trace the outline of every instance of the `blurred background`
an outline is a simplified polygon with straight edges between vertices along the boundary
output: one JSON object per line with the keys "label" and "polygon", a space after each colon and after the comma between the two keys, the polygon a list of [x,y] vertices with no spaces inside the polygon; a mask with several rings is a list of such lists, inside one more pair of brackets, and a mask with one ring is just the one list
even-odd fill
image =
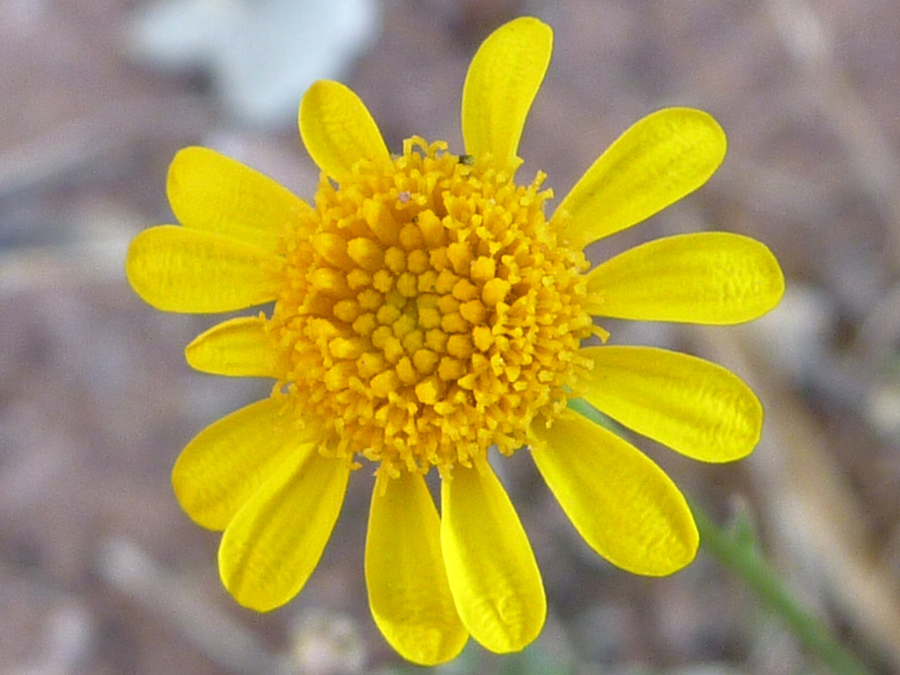
{"label": "blurred background", "polygon": [[[221,590],[216,569],[217,536],[192,525],[170,492],[169,471],[180,449],[202,426],[268,392],[267,382],[216,378],[194,373],[183,362],[182,347],[217,318],[160,314],[141,302],[124,282],[123,259],[128,240],[145,227],[173,219],[165,198],[166,166],[179,147],[209,145],[271,175],[305,197],[313,195],[318,173],[300,145],[295,125],[297,104],[308,82],[320,77],[342,79],[362,95],[394,151],[409,134],[447,140],[461,152],[458,116],[462,82],[473,51],[490,30],[519,14],[536,14],[555,28],[555,55],[524,132],[522,178],[544,169],[560,198],[607,145],[632,122],[663,105],[691,105],[712,112],[730,135],[727,163],[701,191],[652,220],[591,248],[596,261],[661,234],[706,229],[734,230],[763,240],[782,262],[789,284],[783,306],[758,323],[722,330],[610,321],[613,344],[644,343],[685,350],[727,365],[753,385],[768,412],[764,439],[751,459],[731,466],[703,466],[640,442],[719,523],[750,517],[771,560],[810,608],[878,674],[900,673],[900,41],[900,6],[893,0],[328,0],[0,0],[0,673],[13,675],[116,674],[163,675],[412,673],[383,642],[367,611],[362,561],[371,472],[356,472],[335,535],[309,584],[293,604],[265,616],[242,610]],[[442,673],[574,673],[716,675],[817,673],[823,671],[729,571],[702,552],[691,567],[668,579],[641,579],[609,567],[584,546],[536,475],[525,452],[509,461],[504,477],[535,548],[551,603],[548,624],[540,640],[522,655],[494,658],[473,645]]]}

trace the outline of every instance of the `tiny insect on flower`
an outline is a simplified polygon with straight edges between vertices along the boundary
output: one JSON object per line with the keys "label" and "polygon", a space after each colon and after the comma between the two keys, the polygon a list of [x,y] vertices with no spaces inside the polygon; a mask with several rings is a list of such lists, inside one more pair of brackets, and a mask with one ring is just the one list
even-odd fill
{"label": "tiny insect on flower", "polygon": [[[602,318],[728,324],[752,320],[775,306],[783,294],[784,278],[772,253],[756,240],[722,231],[685,234],[650,241],[591,268],[582,251],[587,244],[637,224],[703,185],[725,158],[726,136],[712,117],[696,109],[670,108],[652,113],[627,130],[590,168],[548,216],[552,196],[540,171],[530,182],[516,182],[518,140],[551,58],[552,30],[533,17],[510,21],[488,37],[474,57],[462,91],[463,154],[452,154],[445,143],[409,137],[398,155],[391,155],[373,118],[355,93],[337,82],[318,81],[303,95],[298,118],[303,143],[323,174],[311,204],[256,171],[206,148],[187,148],[176,155],[168,177],[168,196],[180,225],[153,226],[133,239],[125,265],[130,284],[144,300],[163,311],[221,313],[274,301],[270,313],[224,321],[196,338],[185,350],[189,364],[205,373],[272,378],[272,395],[214,422],[186,445],[173,470],[174,489],[183,508],[200,526],[224,531],[218,555],[222,581],[240,604],[263,611],[283,605],[300,592],[319,561],[340,511],[351,471],[365,465],[375,469],[365,553],[365,573],[372,616],[386,639],[402,656],[421,665],[454,659],[470,636],[495,653],[521,650],[540,633],[547,611],[541,576],[523,526],[487,458],[490,447],[506,457],[524,448],[576,529],[594,550],[620,568],[643,575],[669,575],[694,559],[699,537],[685,499],[665,473],[633,445],[574,411],[568,403],[579,396],[624,426],[701,462],[727,462],[750,454],[760,435],[763,408],[748,386],[726,369],[696,357],[660,349],[608,344]],[[424,478],[434,468],[441,478],[439,514]]]}

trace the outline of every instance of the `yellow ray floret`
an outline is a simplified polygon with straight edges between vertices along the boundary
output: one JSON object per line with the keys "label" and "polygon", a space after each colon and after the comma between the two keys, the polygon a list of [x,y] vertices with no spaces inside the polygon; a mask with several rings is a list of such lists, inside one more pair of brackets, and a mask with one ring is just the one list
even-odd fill
{"label": "yellow ray floret", "polygon": [[499,166],[515,167],[518,145],[527,116],[549,64],[552,48],[552,32],[548,26],[535,19],[523,18],[499,29],[484,42],[473,59],[464,85],[462,99],[462,131],[466,152],[473,156],[492,155]]}
{"label": "yellow ray floret", "polygon": [[464,624],[475,639],[490,650],[499,653],[519,651],[536,637],[543,625],[546,614],[546,601],[538,567],[524,530],[505,491],[487,463],[471,468],[459,467],[450,480],[443,481],[441,495],[441,542],[447,566],[450,586]]}
{"label": "yellow ray floret", "polygon": [[724,159],[727,145],[724,132],[715,120],[705,112],[686,108],[670,108],[658,111],[637,122],[612,144],[585,173],[558,207],[557,214],[567,216],[566,229],[574,245],[584,245],[635,225],[697,189],[707,181]]}
{"label": "yellow ray floret", "polygon": [[219,549],[219,567],[223,584],[241,605],[261,611],[267,611],[280,606],[299,592],[316,566],[329,538],[340,511],[349,476],[349,466],[318,454],[316,445],[307,444],[297,447],[293,457],[279,464],[265,483],[264,489],[257,490],[243,505],[226,527]]}
{"label": "yellow ray floret", "polygon": [[583,397],[592,405],[631,429],[694,459],[710,462],[726,462],[739,459],[749,454],[758,442],[763,418],[762,406],[747,385],[725,368],[689,355],[650,347],[607,346],[582,349],[582,354],[594,362]]}
{"label": "yellow ray floret", "polygon": [[[384,474],[378,480],[372,496],[365,552],[365,574],[373,618],[389,643],[408,659],[421,665],[431,665],[452,659],[461,651],[468,638],[468,633],[458,614],[449,584],[440,542],[440,518],[423,477],[415,473],[403,472],[393,479]],[[402,584],[389,583],[391,579],[404,579]]]}
{"label": "yellow ray floret", "polygon": [[299,429],[295,420],[284,414],[284,401],[274,398],[260,401],[234,412],[209,426],[194,438],[181,453],[174,467],[172,480],[176,495],[185,511],[199,524],[210,529],[221,530],[225,528],[244,504],[265,485],[278,466],[314,441],[319,435],[316,429],[308,424]]}
{"label": "yellow ray floret", "polygon": [[286,224],[309,215],[309,206],[278,183],[258,172],[209,148],[189,147],[178,152],[171,163],[167,180],[167,195],[172,209],[180,223],[186,227],[205,231],[231,238],[271,251],[275,251]]}
{"label": "yellow ray floret", "polygon": [[262,248],[209,232],[171,225],[161,225],[142,232],[130,243],[126,263],[126,273],[130,284],[146,302],[161,310],[191,313],[222,312],[243,308],[273,300],[278,294],[282,285],[283,259]]}
{"label": "yellow ray floret", "polygon": [[213,374],[241,377],[258,377],[279,378],[285,369],[284,356],[266,329],[268,324],[266,319],[263,315],[255,317],[241,317],[229,320],[211,328],[193,340],[185,349],[186,361],[197,370]]}
{"label": "yellow ray floret", "polygon": [[302,138],[309,154],[320,168],[335,180],[339,180],[352,171],[354,165],[361,160],[383,163],[390,161],[390,155],[375,122],[362,102],[348,87],[336,82],[320,81],[312,85],[304,97],[299,112],[299,124]]}
{"label": "yellow ray floret", "polygon": [[720,232],[704,232],[671,236],[649,242],[631,249],[599,265],[587,275],[591,313],[599,316],[629,319],[721,325],[740,323],[756,318],[767,311],[779,301],[784,291],[784,280],[775,257],[763,244],[744,236]]}
{"label": "yellow ray floret", "polygon": [[655,576],[667,575],[682,568],[694,558],[699,541],[699,536],[685,499],[669,477],[644,454],[611,432],[579,416],[559,421],[548,430],[535,430],[538,438],[531,451],[538,469],[576,529],[592,548],[612,563],[634,573]]}

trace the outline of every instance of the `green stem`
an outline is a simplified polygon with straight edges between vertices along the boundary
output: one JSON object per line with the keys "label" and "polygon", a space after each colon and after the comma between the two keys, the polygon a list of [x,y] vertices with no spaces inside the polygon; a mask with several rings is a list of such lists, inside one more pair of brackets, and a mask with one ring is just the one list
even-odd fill
{"label": "green stem", "polygon": [[821,622],[801,605],[771,567],[762,557],[756,544],[740,534],[727,531],[718,527],[696,503],[692,502],[691,506],[704,548],[720,562],[735,572],[749,589],[757,596],[758,600],[781,618],[803,646],[811,653],[815,655],[836,675],[872,675],[856,656],[839,644]]}

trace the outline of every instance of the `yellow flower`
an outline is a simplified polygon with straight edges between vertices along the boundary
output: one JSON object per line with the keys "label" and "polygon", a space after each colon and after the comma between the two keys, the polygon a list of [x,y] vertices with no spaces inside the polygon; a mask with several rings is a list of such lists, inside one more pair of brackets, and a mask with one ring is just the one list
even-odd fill
{"label": "yellow flower", "polygon": [[[542,172],[529,184],[514,183],[520,134],[549,62],[553,32],[536,18],[520,18],[501,27],[482,44],[469,69],[461,99],[465,154],[451,154],[445,143],[409,138],[399,156],[391,156],[374,121],[358,96],[337,82],[317,81],[302,98],[298,121],[305,146],[323,173],[313,207],[264,176],[206,148],[189,148],[177,153],[169,173],[168,196],[180,224],[153,227],[134,238],[126,262],[129,282],[141,297],[160,310],[183,312],[224,312],[275,301],[271,313],[224,321],[187,346],[187,360],[197,370],[224,375],[269,377],[275,381],[271,397],[240,409],[200,432],[186,447],[174,467],[173,484],[182,507],[199,525],[224,532],[218,555],[222,581],[240,604],[262,611],[280,606],[300,592],[320,558],[341,508],[351,470],[369,461],[376,466],[365,553],[365,569],[371,612],[387,641],[405,658],[423,665],[444,662],[458,655],[469,635],[495,653],[519,650],[535,639],[545,621],[546,603],[541,577],[523,527],[486,457],[492,445],[505,456],[527,446],[542,476],[585,541],[612,564],[642,575],[667,575],[691,562],[698,546],[698,533],[682,494],[656,464],[630,444],[567,407],[577,395],[630,429],[697,460],[722,463],[748,455],[759,439],[762,407],[747,386],[727,370],[695,357],[654,348],[580,344],[592,336],[607,338],[594,317],[720,324],[748,321],[772,309],[783,293],[783,278],[775,258],[761,243],[735,234],[711,232],[668,237],[636,247],[589,270],[583,246],[636,224],[701,186],[721,163],[727,146],[723,131],[708,114],[687,108],[662,109],[633,125],[598,159],[547,219]],[[440,474],[440,516],[424,479],[433,467]]]}

